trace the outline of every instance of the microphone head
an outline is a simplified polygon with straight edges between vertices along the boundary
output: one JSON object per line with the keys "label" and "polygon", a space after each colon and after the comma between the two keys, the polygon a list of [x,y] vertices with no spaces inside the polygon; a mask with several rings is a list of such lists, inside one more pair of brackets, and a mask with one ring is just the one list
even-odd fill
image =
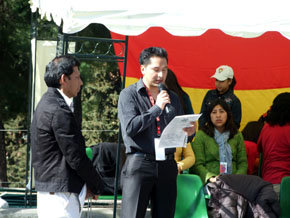
{"label": "microphone head", "polygon": [[166,86],[162,83],[159,83],[158,86],[159,91],[166,90],[167,90]]}

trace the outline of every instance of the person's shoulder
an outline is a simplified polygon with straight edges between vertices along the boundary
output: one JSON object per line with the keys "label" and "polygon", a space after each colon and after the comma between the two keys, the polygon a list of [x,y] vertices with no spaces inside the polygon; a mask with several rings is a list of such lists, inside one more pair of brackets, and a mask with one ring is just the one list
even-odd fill
{"label": "person's shoulder", "polygon": [[[39,103],[39,105],[41,105],[45,106],[49,108],[51,108],[59,106],[60,99],[62,99],[61,95],[56,93],[54,89],[49,88],[47,91],[42,97]],[[63,101],[64,103],[64,100]]]}
{"label": "person's shoulder", "polygon": [[245,140],[243,138],[243,137],[242,133],[239,131],[234,135],[234,138],[239,139]]}
{"label": "person's shoulder", "polygon": [[238,97],[234,94],[233,90],[229,90],[226,94],[226,95],[234,100],[239,101],[240,101]]}
{"label": "person's shoulder", "polygon": [[39,102],[35,111],[34,116],[44,118],[44,117],[49,120],[58,115],[58,114],[62,117],[63,117],[65,112],[68,113],[69,109],[66,105],[65,101],[64,100],[60,95],[57,95],[57,93],[54,93],[50,91],[49,91],[44,94]]}
{"label": "person's shoulder", "polygon": [[137,84],[140,82],[139,81],[137,82],[132,84],[126,87],[122,90],[121,89],[121,93],[119,94],[123,94],[126,93],[126,94],[130,93],[137,92],[138,88],[138,86],[141,86]]}
{"label": "person's shoulder", "polygon": [[240,103],[240,99],[233,93],[233,97],[234,101],[238,102],[239,103]]}
{"label": "person's shoulder", "polygon": [[217,89],[211,89],[213,90],[208,90],[205,96],[206,99],[211,99],[209,100],[217,98],[218,94],[216,90]]}
{"label": "person's shoulder", "polygon": [[204,132],[205,131],[201,129],[196,132],[196,136],[194,137],[210,137]]}
{"label": "person's shoulder", "polygon": [[[136,83],[132,84],[125,88],[120,92],[119,99],[119,104],[127,104],[129,99],[137,99],[140,92],[142,88],[142,84],[140,84],[140,80]],[[143,87],[144,89],[144,84]]]}

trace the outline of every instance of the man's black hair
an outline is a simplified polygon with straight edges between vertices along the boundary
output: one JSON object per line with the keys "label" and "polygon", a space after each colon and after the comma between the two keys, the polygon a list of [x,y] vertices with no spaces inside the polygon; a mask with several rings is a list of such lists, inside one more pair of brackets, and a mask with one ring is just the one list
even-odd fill
{"label": "man's black hair", "polygon": [[150,58],[153,57],[158,57],[165,58],[168,64],[168,56],[166,50],[164,48],[156,47],[150,47],[145,49],[140,53],[139,60],[139,64],[142,65],[146,65],[150,63]]}
{"label": "man's black hair", "polygon": [[63,74],[64,74],[69,77],[73,72],[73,68],[76,66],[78,67],[80,66],[80,62],[74,57],[69,55],[61,55],[63,56],[58,56],[53,59],[46,67],[46,71],[44,76],[44,80],[45,80],[47,86],[50,87],[59,88],[60,86],[59,81],[62,75]]}

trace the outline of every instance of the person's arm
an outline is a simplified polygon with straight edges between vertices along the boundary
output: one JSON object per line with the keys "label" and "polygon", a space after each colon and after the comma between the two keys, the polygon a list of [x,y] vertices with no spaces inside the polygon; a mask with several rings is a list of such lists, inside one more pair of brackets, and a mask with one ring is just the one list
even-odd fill
{"label": "person's arm", "polygon": [[236,174],[247,174],[248,164],[246,151],[243,137],[241,133],[240,132],[235,136],[237,139],[237,170]]}
{"label": "person's arm", "polygon": [[185,170],[189,168],[194,165],[195,159],[194,153],[193,151],[190,143],[187,143],[187,146],[184,148],[182,148],[182,154],[181,154],[184,158],[183,160],[177,161],[178,167],[178,169],[179,173],[184,170]]}
{"label": "person's arm", "polygon": [[156,119],[156,117],[160,116],[162,112],[162,109],[158,106],[156,104],[148,109],[147,111],[143,111],[141,112],[139,108],[138,108],[136,96],[134,97],[132,92],[130,92],[130,89],[124,89],[120,94],[119,100],[118,103],[118,116],[122,125],[123,130],[131,137],[132,137],[141,132],[150,126]]}
{"label": "person's arm", "polygon": [[103,188],[103,184],[100,176],[96,169],[94,168],[92,163],[89,159],[86,154],[85,147],[85,142],[80,130],[77,126],[77,124],[73,115],[68,108],[59,108],[55,113],[52,120],[52,129],[59,147],[65,159],[67,164],[81,177],[88,187],[88,188],[95,196],[101,193]]}
{"label": "person's arm", "polygon": [[193,143],[192,146],[195,156],[195,164],[193,165],[194,173],[198,174],[200,176],[203,183],[204,184],[206,184],[211,177],[214,177],[219,175],[209,171],[206,167],[206,157],[207,155],[205,146],[208,141],[205,133],[201,130],[199,130],[196,135]]}

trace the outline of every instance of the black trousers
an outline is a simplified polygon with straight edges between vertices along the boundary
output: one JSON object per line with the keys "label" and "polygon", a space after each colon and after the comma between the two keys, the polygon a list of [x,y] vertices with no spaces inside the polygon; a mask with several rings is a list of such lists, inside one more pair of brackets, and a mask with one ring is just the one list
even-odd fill
{"label": "black trousers", "polygon": [[127,158],[122,170],[121,176],[122,192],[122,201],[121,218],[144,218],[149,201],[151,206],[151,213],[153,218],[174,218],[176,199],[177,193],[176,180],[178,172],[177,169],[177,165],[174,159],[162,161],[149,160],[141,156],[132,154],[127,156]]}

